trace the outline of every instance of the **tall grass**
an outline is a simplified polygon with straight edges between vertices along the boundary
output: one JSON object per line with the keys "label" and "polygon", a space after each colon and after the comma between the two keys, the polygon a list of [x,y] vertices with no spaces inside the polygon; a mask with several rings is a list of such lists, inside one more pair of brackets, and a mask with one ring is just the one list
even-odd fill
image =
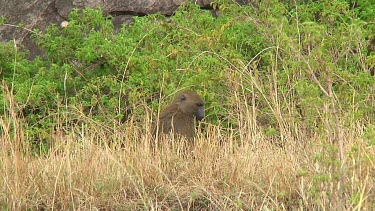
{"label": "tall grass", "polygon": [[[256,110],[245,101],[250,98],[243,93],[232,90],[237,108],[235,116],[239,129],[230,130],[206,123],[193,144],[171,138],[159,139],[157,146],[148,131],[152,124],[151,118],[145,117],[144,122],[134,122],[131,117],[124,125],[102,125],[78,113],[79,123],[51,129],[50,135],[52,142],[48,153],[37,154],[30,146],[27,135],[27,124],[20,114],[11,91],[3,84],[3,92],[7,94],[6,115],[1,117],[0,152],[0,207],[4,210],[136,210],[140,209],[149,210],[322,210],[334,208],[335,203],[348,210],[373,210],[375,206],[375,168],[374,161],[375,149],[363,139],[364,125],[359,122],[350,128],[341,128],[345,145],[344,152],[345,162],[339,164],[344,168],[340,175],[343,179],[339,187],[335,183],[337,175],[332,169],[335,153],[330,153],[328,137],[320,134],[312,134],[280,116],[278,120],[290,131],[298,131],[293,134],[275,137],[266,136],[256,120]],[[331,196],[339,188],[343,190],[338,202],[333,202]],[[56,114],[56,125],[64,125],[64,117]],[[278,104],[271,104],[276,108]],[[282,138],[282,145],[278,142]]]}

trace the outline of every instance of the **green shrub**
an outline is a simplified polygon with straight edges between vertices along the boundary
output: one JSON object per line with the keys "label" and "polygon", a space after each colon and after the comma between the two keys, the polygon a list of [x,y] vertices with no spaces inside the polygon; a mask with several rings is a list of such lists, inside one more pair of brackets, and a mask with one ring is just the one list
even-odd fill
{"label": "green shrub", "polygon": [[238,128],[237,116],[244,110],[239,110],[233,92],[242,93],[247,100],[240,103],[242,107],[255,106],[260,115],[266,117],[271,131],[291,130],[306,126],[318,131],[324,118],[333,113],[332,100],[327,94],[334,93],[334,103],[339,109],[340,118],[345,118],[348,125],[360,121],[373,122],[373,80],[369,72],[372,55],[367,47],[373,32],[369,23],[371,7],[362,2],[353,8],[347,1],[310,1],[297,4],[270,0],[259,2],[256,6],[240,6],[227,1],[216,1],[212,5],[220,11],[216,19],[210,12],[190,3],[184,4],[170,18],[157,14],[134,18],[134,22],[122,28],[118,34],[114,34],[110,16],[103,16],[101,9],[74,10],[69,17],[69,25],[63,29],[51,24],[44,34],[35,30],[34,38],[46,53],[45,58],[27,61],[24,54],[9,44],[2,44],[0,49],[1,73],[4,81],[12,85],[13,93],[22,113],[29,123],[32,136],[37,139],[53,130],[56,116],[64,119],[65,124],[77,121],[77,115],[86,115],[102,123],[126,121],[132,115],[140,120],[144,117],[146,106],[155,114],[161,100],[162,104],[168,103],[168,96],[181,89],[195,89],[207,100],[207,122],[233,128]]}

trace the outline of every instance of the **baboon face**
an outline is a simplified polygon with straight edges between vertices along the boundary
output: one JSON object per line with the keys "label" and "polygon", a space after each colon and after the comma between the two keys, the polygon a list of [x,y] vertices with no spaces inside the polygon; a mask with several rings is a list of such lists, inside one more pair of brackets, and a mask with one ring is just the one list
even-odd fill
{"label": "baboon face", "polygon": [[205,102],[202,99],[198,94],[192,91],[183,91],[185,92],[180,93],[175,100],[180,105],[180,109],[189,116],[193,117],[197,120],[201,120],[205,117],[204,106]]}

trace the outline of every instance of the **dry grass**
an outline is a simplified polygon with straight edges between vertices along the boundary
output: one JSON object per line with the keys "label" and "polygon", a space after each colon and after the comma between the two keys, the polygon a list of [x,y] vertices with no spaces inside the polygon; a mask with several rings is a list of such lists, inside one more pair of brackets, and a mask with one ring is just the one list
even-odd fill
{"label": "dry grass", "polygon": [[[343,166],[343,194],[340,202],[332,202],[330,191],[335,192],[335,177],[332,166],[326,158],[317,156],[325,152],[327,140],[318,135],[309,135],[302,131],[297,135],[286,137],[282,147],[275,144],[257,128],[249,112],[239,115],[238,121],[242,128],[235,131],[227,131],[217,126],[207,125],[205,133],[201,133],[194,144],[168,139],[160,140],[156,148],[150,134],[144,132],[150,127],[150,122],[145,120],[146,127],[138,127],[136,123],[130,121],[125,125],[111,128],[112,132],[106,127],[87,121],[85,125],[71,126],[69,131],[60,132],[56,131],[50,132],[54,142],[48,154],[36,155],[29,149],[24,132],[25,125],[10,108],[9,115],[1,117],[0,158],[0,207],[4,210],[143,210],[319,210],[330,209],[338,203],[348,210],[375,210],[375,170],[374,161],[375,149],[366,145],[366,140],[361,139],[364,128],[358,124],[355,129],[343,129],[345,142],[345,162]],[[319,180],[324,175],[327,179]]]}

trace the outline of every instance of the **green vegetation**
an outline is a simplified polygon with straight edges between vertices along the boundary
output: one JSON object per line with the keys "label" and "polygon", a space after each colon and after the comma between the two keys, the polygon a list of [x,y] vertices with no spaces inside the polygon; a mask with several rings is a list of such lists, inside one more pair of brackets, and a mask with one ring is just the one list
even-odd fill
{"label": "green vegetation", "polygon": [[[157,14],[137,18],[115,35],[110,16],[104,16],[98,8],[71,12],[68,27],[49,26],[46,32],[34,31],[33,38],[45,52],[43,58],[27,60],[27,54],[12,42],[0,44],[0,73],[1,77],[0,124],[0,176],[0,206],[3,210],[68,209],[90,209],[201,210],[263,210],[325,209],[334,210],[375,210],[375,145],[374,141],[375,127],[375,87],[373,74],[375,70],[375,1],[284,1],[266,0],[247,6],[240,6],[225,0],[219,0],[211,4],[218,12],[218,17],[190,3],[183,5],[170,18]],[[207,116],[201,126],[192,152],[185,154],[180,151],[184,144],[178,141],[162,142],[158,148],[152,148],[150,129],[159,109],[169,102],[171,95],[181,89],[193,89],[202,95],[207,102],[206,108]],[[0,17],[0,24],[6,24],[5,18]]]}

